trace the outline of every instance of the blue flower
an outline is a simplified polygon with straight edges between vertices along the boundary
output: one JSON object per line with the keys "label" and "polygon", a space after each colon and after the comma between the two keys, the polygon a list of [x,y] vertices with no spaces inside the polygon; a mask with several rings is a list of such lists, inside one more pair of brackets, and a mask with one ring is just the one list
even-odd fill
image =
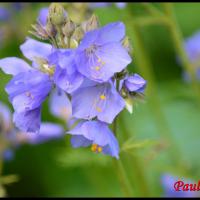
{"label": "blue flower", "polygon": [[106,123],[98,121],[82,121],[73,129],[66,133],[72,135],[71,139],[71,143],[74,148],[91,146],[91,150],[94,152],[102,152],[102,153],[110,155],[114,157],[119,158],[119,146],[117,141],[115,137],[108,127]]}
{"label": "blue flower", "polygon": [[[200,79],[200,32],[197,32],[192,36],[188,38],[184,41],[184,47],[188,57],[191,63],[195,68],[196,72],[196,77],[199,81]],[[191,78],[190,75],[186,72],[184,70],[183,75],[183,79],[188,82],[192,79]],[[178,62],[181,63],[180,57],[179,59],[178,57]]]}
{"label": "blue flower", "polygon": [[[0,151],[0,155],[4,160],[9,161],[13,159],[14,155],[14,150],[20,146],[25,143],[32,144],[40,144],[47,141],[55,139],[59,139],[63,137],[64,135],[64,131],[63,127],[57,124],[46,122],[41,124],[41,125],[40,129],[38,133],[31,132],[24,132],[20,131],[15,127],[13,125],[11,118],[11,113],[8,107],[2,103],[0,101]],[[25,115],[23,120],[18,119],[18,118],[22,117],[22,114],[19,114],[19,116],[14,116],[14,120],[15,119],[21,123],[25,120],[28,123],[30,123],[30,127],[32,126],[31,123],[34,124],[36,123],[32,120],[38,119],[38,117],[34,117],[30,120],[30,116],[31,115],[34,115],[34,111],[30,111],[30,115],[26,115]]]}
{"label": "blue flower", "polygon": [[63,90],[68,93],[72,93],[73,92],[78,88],[79,88],[82,83],[84,79],[83,75],[80,74],[77,70],[77,68],[75,62],[75,51],[73,50],[60,50],[58,51],[52,55],[52,59],[56,65],[57,66],[55,72],[54,76],[54,80],[57,86]]}
{"label": "blue flower", "polygon": [[143,93],[146,87],[146,82],[147,84],[146,80],[144,80],[141,76],[137,74],[132,74],[134,75],[130,75],[123,79],[121,83],[119,83],[123,85],[121,86],[125,85],[123,86],[130,92],[132,92]]}
{"label": "blue flower", "polygon": [[[91,8],[98,8],[107,7],[112,5],[112,3],[108,2],[99,2],[101,3],[97,2],[99,3],[90,3],[89,6]],[[123,2],[117,2],[119,3],[114,3],[118,8],[122,9],[126,7],[127,3]]]}
{"label": "blue flower", "polygon": [[189,183],[194,183],[194,181],[186,179],[181,179],[178,177],[174,176],[170,174],[163,174],[161,178],[161,182],[163,187],[164,192],[164,196],[167,197],[197,197],[198,193],[199,192],[191,191],[176,191],[174,188],[174,184],[178,181],[180,180],[186,183],[191,184]]}
{"label": "blue flower", "polygon": [[121,41],[125,35],[125,28],[123,22],[117,22],[115,23],[111,23],[103,27],[86,33],[79,46],[76,52],[76,58],[75,58],[78,71],[85,76],[90,79],[101,83],[107,81],[117,72],[121,71],[131,62],[131,58],[125,48],[122,46]]}
{"label": "blue flower", "polygon": [[89,83],[85,81],[81,87],[73,93],[72,94],[72,115],[77,118],[82,119],[92,119],[96,117],[97,117],[98,120],[108,123],[112,123],[114,119],[119,112],[121,112],[125,105],[124,99],[119,94],[111,81],[106,83],[99,84],[94,82],[90,82],[90,85]]}
{"label": "blue flower", "polygon": [[11,17],[11,12],[7,9],[3,7],[0,7],[0,21],[6,21],[10,19]]}
{"label": "blue flower", "polygon": [[31,60],[34,67],[31,66],[21,59],[13,57],[6,58],[0,60],[0,67],[6,74],[10,74],[14,76],[10,82],[6,85],[6,91],[9,95],[9,99],[13,105],[15,110],[14,117],[14,121],[17,127],[26,132],[38,132],[40,127],[41,104],[45,100],[51,89],[53,85],[52,76],[54,69],[48,62],[48,56],[50,56],[52,49],[51,45],[43,43],[30,39],[28,39],[21,47],[22,52],[27,58]]}

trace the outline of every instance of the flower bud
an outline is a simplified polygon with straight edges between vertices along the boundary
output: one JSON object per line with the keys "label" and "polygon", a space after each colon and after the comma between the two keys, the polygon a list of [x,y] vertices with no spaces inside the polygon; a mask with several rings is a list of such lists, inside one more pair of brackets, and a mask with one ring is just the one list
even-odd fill
{"label": "flower bud", "polygon": [[71,37],[75,30],[76,26],[74,22],[73,21],[69,19],[69,21],[68,19],[62,28],[62,31],[65,36],[67,37]]}
{"label": "flower bud", "polygon": [[45,29],[47,33],[50,37],[55,37],[57,32],[53,24],[48,20],[47,24],[46,25]]}
{"label": "flower bud", "polygon": [[72,38],[79,42],[83,37],[84,35],[84,31],[82,27],[80,26],[76,28],[72,37],[74,37]]}
{"label": "flower bud", "polygon": [[55,25],[61,25],[65,22],[66,18],[66,13],[63,7],[60,3],[52,3],[49,8],[49,18],[52,24]]}
{"label": "flower bud", "polygon": [[74,39],[71,38],[70,41],[70,48],[77,48],[78,46],[78,42]]}
{"label": "flower bud", "polygon": [[91,31],[98,28],[99,26],[99,21],[96,15],[92,15],[90,19],[83,24],[83,28],[85,32]]}

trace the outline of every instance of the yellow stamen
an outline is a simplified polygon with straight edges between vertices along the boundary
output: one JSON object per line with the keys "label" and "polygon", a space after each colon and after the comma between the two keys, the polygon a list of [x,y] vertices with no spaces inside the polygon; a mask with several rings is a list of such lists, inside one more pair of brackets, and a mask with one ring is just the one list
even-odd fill
{"label": "yellow stamen", "polygon": [[101,100],[105,100],[106,98],[106,97],[103,93],[100,97]]}
{"label": "yellow stamen", "polygon": [[102,112],[102,109],[100,107],[96,107],[96,109],[98,112]]}
{"label": "yellow stamen", "polygon": [[98,145],[96,144],[92,144],[91,149],[91,151],[96,152]]}
{"label": "yellow stamen", "polygon": [[95,68],[96,71],[99,71],[100,69],[99,65],[98,67],[97,65]]}
{"label": "yellow stamen", "polygon": [[97,149],[97,150],[99,153],[102,152],[102,147],[99,146]]}

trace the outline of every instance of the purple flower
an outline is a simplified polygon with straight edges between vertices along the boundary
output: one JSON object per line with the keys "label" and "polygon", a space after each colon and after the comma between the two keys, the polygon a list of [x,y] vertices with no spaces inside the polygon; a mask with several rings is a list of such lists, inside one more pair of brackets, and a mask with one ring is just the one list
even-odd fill
{"label": "purple flower", "polygon": [[83,75],[80,74],[77,70],[77,69],[74,58],[75,54],[74,50],[61,50],[52,55],[52,61],[53,59],[56,65],[57,65],[54,76],[54,80],[57,86],[61,88],[63,90],[68,93],[71,93],[77,89],[82,83],[84,79]]}
{"label": "purple flower", "polygon": [[100,84],[93,82],[92,81],[90,85],[85,84],[86,82],[77,90],[72,94],[72,115],[77,118],[82,119],[92,119],[96,117],[97,117],[98,120],[109,123],[112,123],[117,114],[124,108],[125,104],[124,100],[123,99],[117,91],[114,86],[112,82],[111,81],[109,82]]}
{"label": "purple flower", "polygon": [[11,18],[11,14],[9,10],[3,7],[0,7],[0,21],[6,21],[10,19]]}
{"label": "purple flower", "polygon": [[117,3],[114,4],[119,8],[122,9],[126,7],[127,3],[123,2],[119,2]]}
{"label": "purple flower", "polygon": [[[107,7],[112,5],[112,3],[108,2],[99,2],[101,3],[97,2],[99,3],[91,3],[90,2],[89,7],[93,9],[94,8],[98,8]],[[117,7],[121,9],[125,8],[127,3],[123,2],[117,2],[119,3],[114,3]]]}
{"label": "purple flower", "polygon": [[133,74],[133,75],[128,76],[122,81],[124,85],[125,88],[130,92],[134,92],[143,93],[146,87],[146,80],[144,80],[141,76],[137,74]]}
{"label": "purple flower", "polygon": [[[188,57],[190,61],[195,68],[196,72],[196,77],[199,81],[200,79],[200,47],[200,32],[197,32],[192,36],[186,39],[184,43],[184,47]],[[191,79],[190,75],[186,72],[183,72],[183,79],[188,82],[188,81],[192,80]],[[178,58],[178,62],[181,63],[180,58]]]}
{"label": "purple flower", "polygon": [[109,80],[115,73],[121,71],[131,62],[131,58],[126,50],[120,42],[124,38],[125,34],[125,28],[123,22],[117,22],[115,23],[111,23],[103,27],[86,33],[78,48],[76,52],[76,63],[78,71],[85,76],[90,79],[99,82],[105,82]]}
{"label": "purple flower", "polygon": [[43,7],[45,8],[40,9],[39,14],[37,20],[42,24],[40,25],[45,26],[47,24],[48,12],[49,12],[48,7]]}
{"label": "purple flower", "polygon": [[174,176],[170,174],[163,174],[161,178],[161,183],[163,187],[164,191],[164,196],[167,197],[195,197],[195,196],[197,197],[198,192],[190,191],[176,191],[174,188],[174,184],[178,181],[180,180],[186,183],[191,184],[189,183],[193,183],[195,182],[187,179],[182,179],[184,178],[180,179],[179,177]]}
{"label": "purple flower", "polygon": [[71,142],[71,143],[74,148],[91,146],[92,144],[91,150],[94,152],[102,152],[102,153],[110,155],[117,158],[118,160],[119,148],[118,143],[115,137],[108,127],[106,123],[98,121],[82,121],[73,129],[67,133],[72,135]]}
{"label": "purple flower", "polygon": [[14,117],[14,121],[17,127],[26,132],[35,132],[39,131],[40,126],[41,104],[45,100],[51,89],[53,85],[52,77],[51,76],[54,71],[52,66],[48,62],[48,56],[50,56],[52,49],[51,45],[50,45],[30,39],[28,39],[21,47],[22,53],[29,59],[33,62],[33,67],[29,66],[26,62],[21,59],[13,57],[2,59],[0,61],[0,67],[6,74],[10,74],[14,76],[12,80],[8,84],[6,87],[6,91],[13,106],[15,110]]}
{"label": "purple flower", "polygon": [[[13,160],[14,156],[14,151],[11,149],[5,149],[7,150],[3,151],[2,156],[5,161],[9,161]],[[0,155],[0,157],[1,157],[1,156]]]}

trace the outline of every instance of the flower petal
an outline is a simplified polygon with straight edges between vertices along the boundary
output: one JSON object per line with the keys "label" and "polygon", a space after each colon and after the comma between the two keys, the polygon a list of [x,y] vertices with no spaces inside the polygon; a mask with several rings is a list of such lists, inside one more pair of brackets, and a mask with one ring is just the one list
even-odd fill
{"label": "flower petal", "polygon": [[39,133],[30,133],[32,132],[26,133],[27,142],[31,144],[38,144],[54,139],[59,139],[64,136],[64,131],[63,127],[57,124],[49,123],[45,122],[47,123],[42,123],[40,127]]}
{"label": "flower petal", "polygon": [[31,67],[23,60],[19,58],[15,57],[7,57],[9,58],[0,59],[0,67],[3,71],[4,73],[12,75],[16,75],[23,72],[27,72],[27,71],[31,70]]}
{"label": "flower petal", "polygon": [[45,74],[38,71],[34,71],[30,72],[22,73],[20,74],[15,76],[6,87],[6,91],[9,95],[9,98],[12,103],[16,112],[22,112],[28,110],[32,110],[40,106],[43,101],[44,101],[51,89],[52,85],[52,83],[48,75]]}
{"label": "flower petal", "polygon": [[54,80],[57,86],[64,90],[65,92],[69,93],[69,94],[73,92],[82,84],[83,80],[83,76],[78,72],[77,71],[69,75],[66,69],[63,69],[58,66],[57,67],[54,76]]}
{"label": "flower petal", "polygon": [[49,104],[51,113],[55,116],[62,119],[67,120],[71,118],[72,112],[72,108],[71,103],[68,97],[62,90],[56,89],[51,94]]}
{"label": "flower petal", "polygon": [[125,34],[125,27],[124,23],[120,22],[113,22],[115,23],[110,23],[101,28],[100,27],[100,31],[98,37],[98,42],[95,43],[102,45],[103,44],[105,44],[111,42],[119,42],[124,38]]}
{"label": "flower petal", "polygon": [[16,126],[17,127],[21,130],[25,132],[39,132],[40,127],[41,115],[41,109],[40,107],[33,110],[22,112],[21,113],[15,112],[13,116],[13,120]]}
{"label": "flower petal", "polygon": [[20,46],[20,49],[25,57],[32,61],[35,61],[35,58],[42,58],[47,59],[50,54],[52,53],[53,49],[51,45],[46,43],[40,42],[36,40],[29,38],[27,38],[25,42]]}
{"label": "flower petal", "polygon": [[124,108],[125,104],[124,100],[123,99],[118,93],[114,87],[115,86],[111,83],[108,83],[104,84],[97,84],[94,86],[88,87],[84,87],[79,89],[72,94],[72,115],[77,118],[82,119],[91,119],[95,117],[96,117],[100,120],[108,123],[112,123],[112,122],[118,113]]}

